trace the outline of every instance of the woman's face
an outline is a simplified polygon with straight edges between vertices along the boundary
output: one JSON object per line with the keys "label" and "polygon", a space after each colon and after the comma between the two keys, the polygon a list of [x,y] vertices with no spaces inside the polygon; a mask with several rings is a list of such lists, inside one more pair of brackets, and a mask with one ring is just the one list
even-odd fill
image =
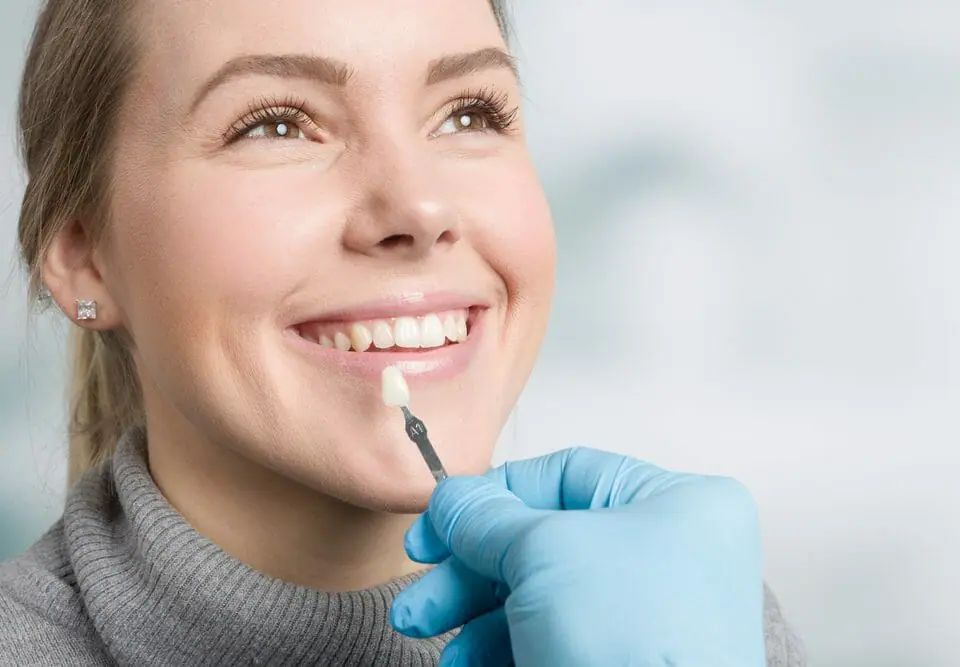
{"label": "woman's face", "polygon": [[110,225],[101,258],[106,285],[135,344],[135,356],[145,391],[150,433],[188,433],[192,443],[225,448],[305,484],[359,505],[405,512],[422,507],[433,481],[403,429],[401,411],[381,405],[380,374],[393,363],[405,370],[412,392],[411,409],[424,420],[443,461],[453,473],[479,472],[487,466],[495,441],[531,370],[545,329],[553,284],[554,252],[551,218],[525,145],[517,80],[488,0],[191,0],[187,2],[140,2],[141,58],[119,122]]}

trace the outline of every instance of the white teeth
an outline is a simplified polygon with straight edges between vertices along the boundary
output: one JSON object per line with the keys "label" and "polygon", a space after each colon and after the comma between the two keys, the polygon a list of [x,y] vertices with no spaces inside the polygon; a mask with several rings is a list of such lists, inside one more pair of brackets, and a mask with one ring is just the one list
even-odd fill
{"label": "white teeth", "polygon": [[423,318],[420,327],[420,347],[425,348],[439,347],[445,344],[445,339],[444,328],[438,315],[432,314]]}
{"label": "white teeth", "polygon": [[370,330],[365,326],[361,324],[354,324],[351,328],[350,338],[352,346],[355,351],[362,352],[367,351],[373,343],[373,336]]}
{"label": "white teeth", "polygon": [[452,344],[467,341],[468,327],[467,322],[468,316],[466,311],[454,311],[452,312],[427,314],[417,317],[404,316],[393,319],[384,319],[343,325],[345,329],[303,334],[308,338],[327,348],[334,348],[339,351],[351,351],[364,352],[374,348],[380,350],[388,350],[394,348],[401,348],[406,350],[439,348],[444,346],[449,340]]}
{"label": "white teeth", "polygon": [[395,343],[393,332],[389,324],[384,321],[378,321],[374,323],[372,334],[373,334],[373,344],[379,349],[387,349],[393,347]]}
{"label": "white teeth", "polygon": [[334,340],[334,345],[337,349],[342,351],[346,351],[350,349],[352,344],[350,339],[344,333],[336,332]]}
{"label": "white teeth", "polygon": [[457,322],[456,318],[452,315],[447,315],[444,320],[443,325],[444,334],[447,339],[452,342],[457,342],[459,336]]}
{"label": "white teeth", "polygon": [[394,326],[394,338],[397,346],[403,348],[419,348],[421,341],[420,328],[415,318],[410,317],[401,317],[396,319]]}

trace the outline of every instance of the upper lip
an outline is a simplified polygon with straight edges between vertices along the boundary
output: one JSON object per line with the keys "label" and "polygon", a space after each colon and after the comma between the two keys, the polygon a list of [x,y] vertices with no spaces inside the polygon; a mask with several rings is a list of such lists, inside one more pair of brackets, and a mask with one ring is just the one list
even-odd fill
{"label": "upper lip", "polygon": [[463,292],[412,292],[390,295],[350,307],[318,313],[297,320],[295,326],[315,322],[353,322],[404,317],[416,317],[432,313],[473,308],[489,308],[490,301],[475,294]]}

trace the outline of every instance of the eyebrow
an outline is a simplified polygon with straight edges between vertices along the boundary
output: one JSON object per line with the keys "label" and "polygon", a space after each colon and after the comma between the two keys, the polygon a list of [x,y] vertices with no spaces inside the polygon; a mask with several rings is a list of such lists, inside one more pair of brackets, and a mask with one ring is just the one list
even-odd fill
{"label": "eyebrow", "polygon": [[343,63],[329,58],[310,55],[293,54],[291,55],[251,55],[234,58],[226,63],[200,88],[191,105],[190,112],[194,112],[208,95],[217,88],[232,80],[246,76],[260,75],[288,79],[308,79],[332,86],[343,87],[349,80],[354,72]]}
{"label": "eyebrow", "polygon": [[490,47],[467,53],[447,55],[430,62],[427,68],[426,85],[431,86],[447,80],[459,78],[485,70],[492,69],[508,69],[519,81],[519,73],[515,58],[500,48]]}
{"label": "eyebrow", "polygon": [[[194,112],[212,91],[232,80],[248,76],[260,75],[288,79],[309,79],[329,86],[345,87],[355,73],[347,64],[331,58],[313,55],[299,54],[276,55],[263,54],[237,57],[227,62],[201,86],[190,107],[190,113]],[[466,53],[446,55],[429,62],[424,83],[431,86],[453,79],[460,78],[489,69],[508,69],[519,81],[519,73],[515,58],[500,48],[490,47]]]}

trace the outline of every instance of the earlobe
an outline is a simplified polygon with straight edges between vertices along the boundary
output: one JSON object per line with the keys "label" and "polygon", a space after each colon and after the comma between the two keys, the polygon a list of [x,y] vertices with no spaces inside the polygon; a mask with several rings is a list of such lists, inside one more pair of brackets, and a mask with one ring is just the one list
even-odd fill
{"label": "earlobe", "polygon": [[68,223],[54,236],[43,259],[42,270],[43,285],[50,294],[50,298],[69,319],[85,328],[96,330],[109,330],[119,326],[118,310],[104,280],[101,271],[96,267],[94,246],[79,219]]}

